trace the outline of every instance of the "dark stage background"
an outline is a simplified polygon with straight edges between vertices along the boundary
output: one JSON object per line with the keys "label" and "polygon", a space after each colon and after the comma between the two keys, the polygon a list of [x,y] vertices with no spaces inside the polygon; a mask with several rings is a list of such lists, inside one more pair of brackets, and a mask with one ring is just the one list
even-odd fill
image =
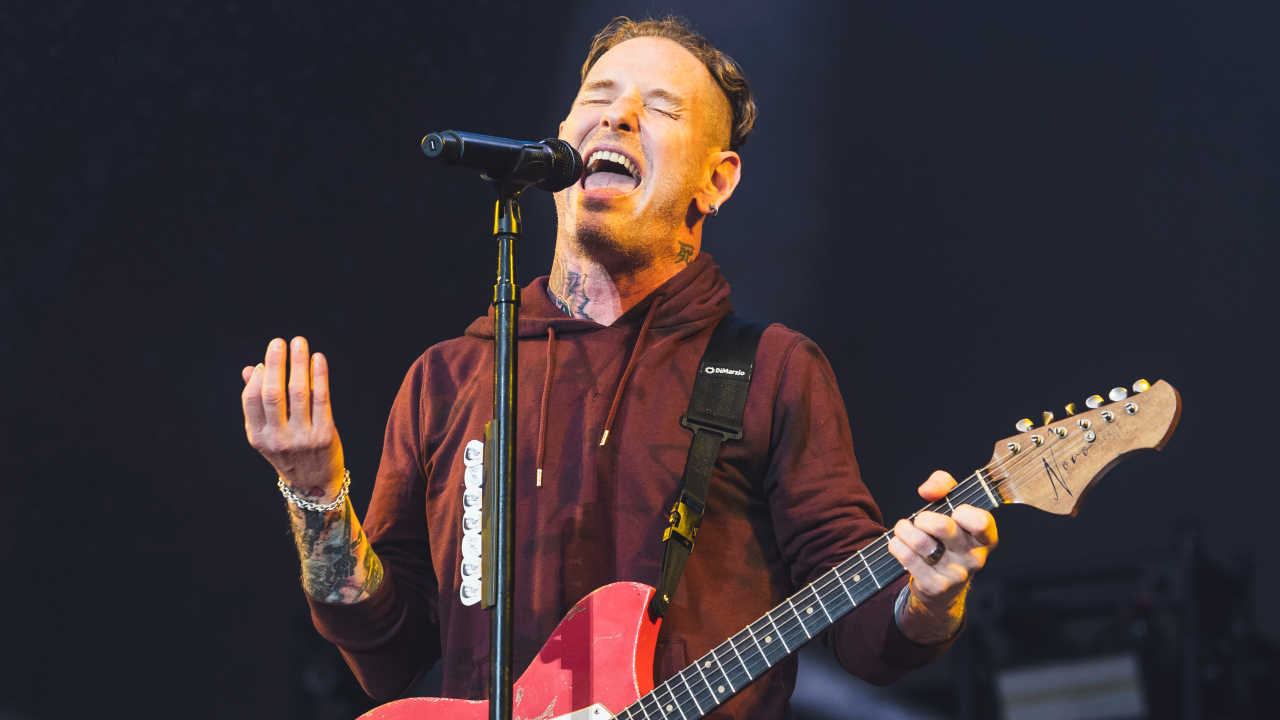
{"label": "dark stage background", "polygon": [[[1165,550],[1180,518],[1198,520],[1210,554],[1227,562],[1253,556],[1260,628],[1278,636],[1275,509],[1280,503],[1273,467],[1277,290],[1273,278],[1279,232],[1277,5],[1169,3],[650,3],[4,2],[0,5],[0,604],[0,717],[286,718],[309,633],[285,516],[270,467],[245,442],[239,405],[240,367],[257,362],[271,337],[304,334],[331,359],[336,410],[361,513],[369,498],[387,412],[405,370],[427,346],[458,334],[485,309],[493,278],[490,191],[481,181],[429,165],[416,145],[425,132],[448,127],[531,139],[553,135],[572,98],[588,39],[613,15],[679,11],[744,65],[757,88],[761,119],[744,153],[744,184],[707,231],[704,247],[724,266],[740,315],[784,323],[813,337],[831,358],[849,408],[864,476],[890,518],[918,507],[914,486],[936,467],[968,474],[1018,420],[1142,378],[1171,380],[1186,403],[1181,427],[1164,453],[1132,459],[1101,483],[1077,520],[1016,508],[999,513],[1003,542],[991,570]],[[526,199],[527,236],[520,250],[523,282],[549,269],[555,220],[549,195]]]}

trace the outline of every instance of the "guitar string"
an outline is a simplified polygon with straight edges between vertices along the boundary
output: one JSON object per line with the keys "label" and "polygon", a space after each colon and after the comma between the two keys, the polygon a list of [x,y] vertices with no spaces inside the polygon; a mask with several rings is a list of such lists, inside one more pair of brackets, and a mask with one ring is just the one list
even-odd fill
{"label": "guitar string", "polygon": [[[1022,476],[1028,465],[1034,464],[1035,459],[1042,459],[1046,452],[1056,446],[1047,446],[1037,454],[1029,453],[1021,458],[1015,466],[1008,466],[1009,461],[1017,455],[1012,452],[1005,456],[998,456],[982,468],[980,472],[988,472],[995,467],[1004,465],[1005,478],[991,481],[987,483],[996,489],[1004,487],[1014,489],[1030,481],[1031,476]],[[699,717],[704,716],[693,690],[684,674],[691,667],[696,667],[696,663],[678,672],[653,691],[645,695],[657,701],[656,694],[660,688],[665,688],[672,702],[668,704],[674,708],[679,708],[678,712],[684,717],[685,706],[690,700],[699,711],[695,714]],[[760,618],[748,625],[748,629],[763,620],[768,619],[776,629],[786,651],[783,656],[792,654],[795,650],[790,650],[785,639],[786,634],[799,635],[794,631],[799,630],[806,636],[804,642],[808,641],[811,637],[798,612],[792,608],[794,617],[781,620],[773,617],[773,613],[782,608],[783,603],[772,609]],[[809,589],[821,603],[822,595],[833,595],[838,598],[839,594],[830,592],[834,590],[831,580],[841,572],[841,567],[854,559],[856,555],[848,558],[796,593],[793,597],[803,593],[805,589]],[[954,500],[960,501],[951,503],[953,512],[955,504],[965,504],[969,501],[983,497],[987,492],[980,486],[984,482],[978,471],[956,485],[961,491],[961,495]],[[863,556],[863,561],[867,566],[869,571],[873,576],[873,580],[877,580],[876,570],[882,571],[892,568],[896,563],[901,570],[905,571],[895,557],[884,562],[892,554],[887,551],[888,541],[884,548],[876,551],[870,558]],[[727,644],[731,646],[736,652],[737,648],[733,638],[729,638],[704,656],[710,656],[719,663],[717,651]],[[709,682],[702,678],[703,682],[711,697],[711,701],[717,705],[722,704],[727,697],[717,697]],[[1089,442],[1078,438],[1069,443],[1063,452],[1069,452]],[[682,699],[678,695],[679,685],[671,685],[671,681],[677,678],[686,685],[686,698]],[[767,667],[772,667],[768,657],[760,646],[757,640],[754,647],[764,660]],[[739,663],[749,682],[755,679],[744,661],[739,658]],[[664,717],[669,717],[659,701],[655,702],[658,712],[662,713]],[[883,538],[891,538],[892,530],[872,541],[871,545]],[[634,705],[641,705],[641,711],[645,713],[645,718],[649,717],[642,705],[643,698],[638,698]],[[721,667],[720,674],[728,681],[729,672]],[[917,513],[927,511],[930,506],[935,505],[940,501],[934,501]],[[966,482],[975,481],[972,485],[967,488],[962,487]],[[797,651],[803,643],[799,643],[796,647]],[[951,496],[947,495],[946,500],[952,500]],[[872,562],[877,563],[873,568]],[[1038,474],[1039,468],[1035,468]],[[843,579],[839,577],[838,582]],[[627,711],[632,707],[628,706]]]}
{"label": "guitar string", "polygon": [[[840,582],[839,574],[843,565],[849,564],[855,558],[851,556],[818,579],[790,597],[786,603],[790,605],[794,618],[787,617],[784,621],[774,617],[775,613],[782,608],[782,603],[748,626],[748,632],[751,626],[758,624],[767,619],[777,632],[785,650],[783,657],[793,653],[786,641],[787,636],[791,635],[794,640],[800,640],[798,630],[804,632],[805,638],[797,645],[796,649],[809,640],[811,636],[801,617],[791,601],[807,589],[813,594],[825,611],[826,603],[821,602],[823,595],[827,595],[829,600],[834,588],[831,582],[833,578]],[[688,710],[697,710],[696,715],[701,718],[704,714],[696,693],[685,674],[692,667],[696,667],[696,663],[683,669],[671,678],[664,682],[662,687],[666,692],[671,702],[667,704],[667,708],[677,709],[683,719],[687,717],[686,708],[691,701],[695,707]],[[956,485],[962,491],[950,505],[953,511],[956,504],[962,504],[975,498],[980,498],[987,492],[980,486],[983,481],[979,473],[975,473]],[[1027,478],[1017,477],[1023,474],[1027,465],[1034,463],[1034,458],[1031,453],[1019,459],[1018,467],[1006,472],[1008,477],[989,483],[997,488],[1007,486],[1012,488],[1027,482]],[[896,564],[899,570],[904,570],[895,558],[888,562],[881,562],[884,558],[885,553],[880,551],[869,558],[863,557],[868,569],[876,580],[876,569],[882,572]],[[716,705],[722,704],[726,698],[722,688],[719,698],[705,677],[701,677],[710,701]],[[738,655],[734,638],[730,638],[698,661],[701,662],[708,655],[720,663],[718,652],[728,643]],[[999,465],[1007,465],[1013,454],[995,458],[982,470],[987,471]],[[756,650],[764,661],[766,667],[771,667],[770,659],[753,635]],[[740,672],[746,675],[749,681],[755,679],[751,670],[739,656]],[[662,714],[664,718],[670,717],[668,709],[662,707],[662,702],[658,701],[655,709]],[[724,669],[721,663],[721,675],[733,688],[733,683],[729,679],[729,673]],[[648,717],[648,713],[643,702],[639,702],[641,711]],[[938,504],[937,500],[916,514]],[[1072,448],[1080,445],[1078,440],[1071,443]],[[657,701],[657,689],[650,695]],[[883,538],[890,537],[891,530],[880,537]],[[870,563],[873,559],[876,563],[876,567],[872,567]],[[680,684],[686,686],[681,693]],[[952,501],[952,496],[948,495],[947,500]],[[680,679],[681,683],[674,683],[676,679]],[[1043,457],[1043,451],[1037,455]],[[877,538],[873,543],[877,542],[881,538]],[[965,483],[971,483],[966,488]],[[810,604],[809,611],[813,610]]]}
{"label": "guitar string", "polygon": [[[657,698],[658,690],[664,689],[671,702],[666,705],[680,713],[682,720],[687,719],[686,707],[691,701],[695,707],[688,710],[697,709],[696,716],[700,717],[704,716],[694,690],[684,675],[690,668],[686,667],[674,675],[653,691],[645,696],[653,699],[656,711],[662,714],[664,718],[670,718],[669,711],[662,707],[662,703]],[[1031,478],[1022,476],[1028,465],[1033,464],[1035,459],[1043,457],[1048,448],[1039,453],[1026,455],[1014,466],[1009,466],[1009,460],[1015,457],[1014,452],[1002,457],[998,455],[981,470],[988,471],[998,466],[1005,466],[1006,477],[989,483],[996,488],[1006,487],[1013,489],[1028,482]],[[785,650],[783,657],[791,654],[795,651],[788,648],[785,637],[788,633],[798,637],[797,629],[801,630],[805,636],[804,643],[809,640],[809,633],[798,613],[792,608],[795,617],[780,621],[772,615],[783,606],[780,604],[749,625],[747,629],[766,619],[775,627]],[[806,589],[810,590],[820,602],[823,595],[831,596],[834,589],[831,580],[842,581],[838,577],[842,566],[851,563],[856,556],[851,556],[818,579],[796,593],[796,597]],[[979,473],[975,472],[956,486],[961,489],[961,494],[955,499],[960,505],[976,498],[980,499],[987,492],[980,486],[984,482]],[[887,562],[880,562],[886,558],[887,542],[884,549],[880,550],[870,558],[863,556],[863,562],[876,580],[876,570],[883,571],[893,567],[896,563],[899,569],[906,571],[894,558]],[[718,651],[728,644],[738,654],[734,638],[730,638],[699,659],[699,663],[708,655],[720,663]],[[709,682],[702,678],[703,682],[712,702],[719,706],[728,697],[721,693],[721,697],[717,697]],[[739,663],[742,672],[748,678],[748,682],[752,681],[759,675],[753,676],[752,672],[739,655]],[[767,668],[773,666],[757,639],[755,641],[755,649],[761,656]],[[638,698],[634,706],[638,706],[647,719],[649,715],[643,703],[644,698]],[[1069,444],[1065,451],[1069,451],[1081,446],[1081,442],[1077,439]],[[679,693],[679,685],[671,682],[678,678],[686,687],[686,692]],[[729,671],[724,670],[721,664],[721,676],[729,682]],[[891,531],[871,542],[875,544],[879,539],[891,537]],[[930,506],[937,505],[939,501],[935,501],[916,513],[926,511]],[[630,714],[633,706],[629,706],[625,711]],[[961,487],[966,483],[973,482],[969,487]],[[797,651],[804,642],[796,644]],[[877,563],[874,568],[870,564],[873,560]],[[952,511],[957,503],[951,502]],[[952,500],[951,496],[947,495],[946,500]],[[840,594],[833,594],[838,598]],[[689,666],[696,667],[696,663]],[[731,688],[734,683],[730,682]],[[823,602],[822,607],[826,608]]]}
{"label": "guitar string", "polygon": [[[1006,478],[988,482],[996,491],[1003,487],[1014,490],[1028,482],[1038,474],[1042,467],[1027,468],[1038,459],[1042,460],[1052,450],[1061,449],[1056,444],[1043,446],[1038,453],[1028,453],[1011,466],[1009,461],[1019,455],[1012,452],[1003,457],[997,456],[979,472],[988,472],[996,466],[1003,466],[1002,470],[1006,473]],[[972,487],[962,492],[963,497],[955,498],[960,502],[955,504],[964,504],[977,498],[979,499],[986,493],[981,487],[982,480],[977,472],[957,484],[957,488],[972,480],[977,480]],[[1081,433],[1076,439],[1062,444],[1070,447],[1061,448],[1066,455],[1090,443]],[[887,550],[887,542],[885,548],[877,551],[873,558],[867,558],[868,565],[873,559],[877,562],[884,559]],[[1020,477],[1028,468],[1034,471],[1030,476]],[[891,530],[880,537],[885,537],[891,534]],[[935,501],[929,505],[935,505],[940,501]],[[915,514],[927,510],[928,506]]]}
{"label": "guitar string", "polygon": [[[1013,453],[995,458],[979,472],[988,472],[999,465],[1007,477],[988,482],[996,490],[1003,488],[1013,490],[1031,481],[1040,471],[1040,467],[1029,468],[1037,459],[1041,459],[1051,450],[1062,449],[1064,454],[1073,452],[1089,442],[1081,436],[1067,443],[1061,443],[1069,447],[1046,446],[1038,453],[1030,453],[1018,459],[1016,463],[1009,462],[1018,456]],[[957,489],[971,481],[975,481],[971,487],[962,489],[961,495],[956,498],[952,505],[965,504],[975,499],[981,499],[985,493],[981,486],[983,481],[979,476],[977,472],[957,484]],[[887,556],[891,556],[887,541],[882,548],[877,548],[866,560],[869,570],[874,574],[876,570],[885,570],[897,562],[896,557],[889,561]],[[891,530],[872,542],[873,544],[882,538],[890,538],[895,536]],[[1024,474],[1028,469],[1035,470],[1029,475]],[[929,505],[936,505],[938,500]],[[952,500],[948,494],[947,499]]]}
{"label": "guitar string", "polygon": [[[973,487],[961,491],[962,497],[955,498],[960,504],[964,504],[976,498],[981,498],[985,493],[981,486],[983,481],[978,473],[990,471],[999,465],[1007,477],[987,483],[996,490],[1006,486],[1010,489],[1015,489],[1031,479],[1018,477],[1029,465],[1033,465],[1037,459],[1043,459],[1046,453],[1059,448],[1056,444],[1044,446],[1036,453],[1028,453],[1019,458],[1019,453],[1011,452],[1007,455],[994,457],[987,465],[957,484],[957,489],[972,480],[977,480]],[[1083,446],[1081,442],[1082,434],[1067,444],[1071,447],[1064,449],[1064,453],[1070,453]],[[883,558],[887,548],[887,546],[872,558],[868,558],[868,564],[873,559],[877,562]],[[941,499],[932,503],[916,513],[916,515],[941,501]],[[1009,461],[1017,457],[1017,462],[1011,465]],[[891,530],[880,537],[891,535]],[[948,494],[946,500],[954,500]],[[952,509],[958,503],[952,502]],[[1037,472],[1042,468],[1034,468]],[[1083,443],[1091,442],[1086,439]]]}
{"label": "guitar string", "polygon": [[[1042,459],[1047,452],[1057,447],[1047,445],[1037,453],[1029,453],[1018,460],[1017,465],[1010,466],[1009,461],[1018,455],[1012,452],[1005,456],[996,456],[979,471],[972,474],[963,481],[957,483],[956,488],[961,490],[961,495],[955,499],[960,502],[950,502],[952,513],[956,504],[965,504],[971,500],[983,498],[987,491],[981,485],[986,482],[995,489],[1005,487],[1015,489],[1029,482],[1033,476],[1023,476],[1024,471],[1038,459]],[[691,700],[697,710],[696,717],[704,716],[693,690],[684,674],[690,667],[697,667],[695,663],[678,672],[652,691],[648,693],[622,711],[632,714],[632,707],[639,706],[646,719],[650,716],[643,706],[644,698],[652,698],[655,702],[656,709],[665,718],[669,717],[657,697],[658,689],[665,689],[672,702],[668,704],[679,711],[684,718],[685,705]],[[798,628],[805,636],[805,643],[812,638],[793,604],[792,611],[794,617],[781,620],[773,617],[773,613],[781,608],[785,602],[768,611],[765,615],[748,625],[747,630],[766,619],[775,627],[785,650],[783,657],[794,653],[786,643],[785,636],[789,633],[795,635]],[[821,603],[822,595],[833,595],[838,598],[839,594],[834,592],[833,577],[841,585],[843,578],[838,577],[842,567],[863,552],[859,551],[856,555],[847,558],[817,579],[800,590],[788,600],[802,593],[808,588]],[[895,557],[888,559],[892,554],[887,551],[888,541],[883,548],[878,550],[869,558],[863,555],[862,559],[869,571],[877,582],[876,570],[891,569],[895,564],[905,572]],[[711,656],[720,666],[720,674],[728,683],[730,671],[723,669],[717,651],[728,645],[737,653],[737,645],[734,641],[735,635],[714,648],[698,660]],[[988,472],[999,465],[1007,476],[998,480],[984,481],[979,473]],[[1089,442],[1081,432],[1079,437],[1064,445],[1069,445],[1063,452],[1071,452]],[[718,706],[728,697],[717,697],[709,682],[703,676],[702,680],[711,696],[711,701]],[[738,664],[750,683],[760,676],[753,676],[745,661],[738,657]],[[677,678],[685,685],[687,700],[682,700],[677,694],[678,686],[671,685],[671,681]],[[754,641],[755,648],[765,662],[766,667],[772,667],[768,657],[759,645],[758,641]],[[894,533],[890,530],[867,545],[869,546],[885,538],[890,538]],[[913,517],[939,502],[941,498],[916,513]],[[975,480],[967,489],[961,486]],[[950,501],[952,496],[948,495],[944,498]],[[827,628],[835,622],[827,622]],[[797,651],[804,642],[796,646]],[[1035,468],[1037,475],[1040,468]],[[826,606],[823,602],[824,613]],[[876,566],[870,565],[874,561]]]}

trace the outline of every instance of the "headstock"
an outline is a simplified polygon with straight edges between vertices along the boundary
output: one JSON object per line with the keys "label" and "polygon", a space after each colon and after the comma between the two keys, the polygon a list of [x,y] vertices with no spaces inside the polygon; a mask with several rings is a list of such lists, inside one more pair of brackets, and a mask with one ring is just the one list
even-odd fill
{"label": "headstock", "polygon": [[1150,385],[1140,380],[1134,387],[1135,394],[1126,398],[1123,387],[1109,393],[1112,403],[1104,405],[1101,397],[1093,396],[1086,403],[1091,410],[1075,415],[1075,404],[1067,406],[1068,417],[1054,420],[1052,413],[1044,413],[1045,424],[1037,428],[1025,419],[1017,424],[1022,433],[998,442],[991,464],[986,469],[990,483],[999,493],[1004,502],[1030,505],[1054,514],[1075,515],[1084,496],[1104,474],[1123,459],[1137,452],[1161,449],[1175,430],[1180,414],[1180,397],[1172,386],[1162,380]]}

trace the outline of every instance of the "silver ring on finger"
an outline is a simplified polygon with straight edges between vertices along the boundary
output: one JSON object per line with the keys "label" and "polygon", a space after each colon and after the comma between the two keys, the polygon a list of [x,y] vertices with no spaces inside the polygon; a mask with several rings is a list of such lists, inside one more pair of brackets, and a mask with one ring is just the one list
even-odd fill
{"label": "silver ring on finger", "polygon": [[941,541],[936,541],[937,543],[936,548],[929,554],[923,557],[924,561],[931,566],[936,565],[940,560],[946,551],[946,548]]}

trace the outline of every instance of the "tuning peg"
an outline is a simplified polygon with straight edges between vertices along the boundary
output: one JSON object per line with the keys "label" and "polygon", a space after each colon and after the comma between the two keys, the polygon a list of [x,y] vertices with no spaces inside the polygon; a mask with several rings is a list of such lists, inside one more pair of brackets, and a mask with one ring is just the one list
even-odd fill
{"label": "tuning peg", "polygon": [[1046,411],[1042,413],[1044,425],[1049,425],[1053,421],[1055,416],[1052,412]]}
{"label": "tuning peg", "polygon": [[1133,391],[1135,394],[1147,391],[1151,386],[1149,382],[1144,379],[1138,379],[1133,386]]}
{"label": "tuning peg", "polygon": [[1109,393],[1109,398],[1113,401],[1117,402],[1125,399],[1128,395],[1128,391],[1122,387],[1112,389]]}
{"label": "tuning peg", "polygon": [[1104,403],[1104,399],[1099,395],[1093,395],[1086,400],[1086,406],[1091,409],[1097,409]]}
{"label": "tuning peg", "polygon": [[1068,416],[1073,416],[1076,412],[1076,406],[1073,402],[1065,406],[1065,410]]}
{"label": "tuning peg", "polygon": [[1026,432],[1030,430],[1034,427],[1033,423],[1028,419],[1023,419],[1018,421],[1015,425],[1016,429],[1020,432]]}

